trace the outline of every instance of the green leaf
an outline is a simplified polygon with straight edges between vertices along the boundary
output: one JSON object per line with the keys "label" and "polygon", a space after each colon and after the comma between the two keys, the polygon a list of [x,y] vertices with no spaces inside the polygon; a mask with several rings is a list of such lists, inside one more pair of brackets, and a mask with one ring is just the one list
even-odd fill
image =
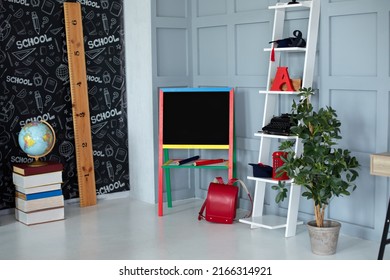
{"label": "green leaf", "polygon": [[[302,88],[298,95],[300,98],[299,102],[292,101],[291,111],[297,123],[291,127],[291,132],[299,137],[302,147],[302,154],[296,155],[294,149],[296,144],[295,141],[281,141],[279,149],[288,152],[287,157],[282,157],[284,164],[277,169],[276,172],[287,172],[288,176],[293,179],[295,184],[301,185],[304,189],[302,196],[314,201],[314,204],[322,206],[327,205],[333,197],[342,196],[348,196],[357,188],[353,182],[359,177],[358,171],[359,163],[356,157],[351,156],[351,151],[337,147],[339,139],[342,139],[341,134],[341,123],[338,119],[336,110],[330,106],[326,106],[315,110],[309,99],[315,94],[313,88]],[[275,199],[279,202],[284,200],[287,196],[287,190],[284,185],[279,182],[277,186],[271,188],[278,192]]]}

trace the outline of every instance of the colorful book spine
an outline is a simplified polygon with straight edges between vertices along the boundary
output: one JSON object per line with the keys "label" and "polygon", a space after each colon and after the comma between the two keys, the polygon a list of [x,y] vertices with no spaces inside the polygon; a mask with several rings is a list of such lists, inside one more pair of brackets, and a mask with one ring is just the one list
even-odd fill
{"label": "colorful book spine", "polygon": [[56,183],[58,184],[53,184],[41,186],[39,186],[27,188],[15,185],[15,190],[22,193],[27,194],[29,194],[43,192],[55,190],[61,190],[61,183]]}
{"label": "colorful book spine", "polygon": [[61,196],[57,196],[39,199],[29,200],[24,200],[18,197],[15,198],[15,203],[16,209],[18,209],[22,211],[27,213],[29,212],[43,210],[52,208],[57,207],[63,207],[64,205],[64,199],[62,195]]}
{"label": "colorful book spine", "polygon": [[64,214],[64,207],[62,206],[63,207],[59,207],[42,210],[29,212],[24,212],[18,209],[15,209],[15,218],[22,223],[29,225],[39,224],[49,222],[61,220],[65,219]]}
{"label": "colorful book spine", "polygon": [[59,171],[63,171],[63,167],[62,163],[56,162],[40,162],[40,164],[38,165],[31,164],[25,163],[14,164],[13,167],[13,172],[17,173],[18,174],[26,176],[30,175],[34,175],[53,172]]}
{"label": "colorful book spine", "polygon": [[29,194],[25,194],[17,191],[15,192],[15,196],[24,200],[31,200],[45,198],[49,197],[58,196],[62,195],[62,190],[51,190],[53,191],[42,192]]}
{"label": "colorful book spine", "polygon": [[18,174],[14,172],[12,173],[14,186],[15,185],[27,188],[30,187],[34,187],[52,184],[61,183],[62,183],[62,171],[56,171],[58,172],[42,173],[43,174],[30,175],[26,176]]}

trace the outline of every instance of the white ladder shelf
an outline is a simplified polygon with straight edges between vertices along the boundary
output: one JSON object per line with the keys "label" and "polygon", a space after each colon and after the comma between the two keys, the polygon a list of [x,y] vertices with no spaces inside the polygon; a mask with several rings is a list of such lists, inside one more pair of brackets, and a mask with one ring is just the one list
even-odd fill
{"label": "white ladder shelf", "polygon": [[[266,91],[259,91],[260,94],[265,94],[265,99],[263,121],[263,127],[268,124],[275,113],[279,98],[286,95],[296,94],[299,92],[283,91],[270,91],[271,80],[275,75],[280,63],[281,56],[286,53],[293,52],[300,52],[304,53],[302,87],[312,87],[314,71],[319,22],[320,4],[320,0],[313,0],[309,1],[301,1],[297,4],[279,3],[268,8],[275,10],[272,41],[282,39],[284,27],[286,11],[297,9],[309,9],[308,28],[305,48],[275,48],[275,62],[270,61],[269,65]],[[254,203],[253,208],[252,217],[238,220],[241,222],[250,225],[252,229],[260,227],[270,229],[286,228],[285,237],[290,237],[296,235],[296,226],[304,223],[298,220],[298,215],[299,201],[301,193],[301,186],[295,184],[290,180],[284,182],[290,185],[289,194],[287,217],[282,217],[274,215],[264,215],[265,194],[267,185],[277,185],[279,181],[268,178],[261,178],[248,176],[247,179],[255,181]],[[273,135],[262,133],[255,133],[255,137],[259,137],[260,141],[258,162],[265,164],[271,162],[271,145],[272,141],[295,140],[295,152],[299,154],[300,150],[299,140],[297,136],[291,136]],[[264,51],[270,52],[273,48],[265,48]]]}

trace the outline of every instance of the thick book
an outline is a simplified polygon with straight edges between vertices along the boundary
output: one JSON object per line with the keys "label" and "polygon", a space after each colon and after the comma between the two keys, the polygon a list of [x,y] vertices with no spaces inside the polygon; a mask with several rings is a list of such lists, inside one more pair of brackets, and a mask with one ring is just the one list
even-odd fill
{"label": "thick book", "polygon": [[40,162],[40,165],[35,165],[27,163],[23,163],[13,164],[13,172],[26,176],[30,175],[34,175],[53,172],[60,171],[64,170],[63,169],[63,164],[59,162],[47,161],[49,162]]}
{"label": "thick book", "polygon": [[45,198],[30,200],[25,200],[18,197],[15,198],[15,205],[17,209],[27,213],[29,212],[46,209],[59,207],[63,207],[64,205],[64,199],[62,195],[58,196],[56,196]]}
{"label": "thick book", "polygon": [[62,171],[56,171],[58,172],[53,172],[35,175],[24,176],[13,172],[13,183],[18,186],[20,186],[26,188],[40,186],[49,185],[51,184],[62,183]]}
{"label": "thick book", "polygon": [[55,190],[53,190],[44,192],[28,194],[25,194],[17,191],[15,192],[15,196],[24,200],[33,200],[38,199],[51,197],[56,196],[62,196],[62,191],[61,189],[57,190],[59,189]]}
{"label": "thick book", "polygon": [[22,193],[26,194],[30,194],[44,192],[55,190],[61,190],[61,183],[56,183],[58,184],[52,184],[48,185],[31,187],[27,188],[20,186],[15,185],[15,190]]}
{"label": "thick book", "polygon": [[15,218],[22,223],[27,225],[31,225],[50,222],[54,221],[63,220],[64,218],[64,207],[56,207],[58,208],[53,208],[42,210],[30,212],[24,212],[18,209],[15,209]]}

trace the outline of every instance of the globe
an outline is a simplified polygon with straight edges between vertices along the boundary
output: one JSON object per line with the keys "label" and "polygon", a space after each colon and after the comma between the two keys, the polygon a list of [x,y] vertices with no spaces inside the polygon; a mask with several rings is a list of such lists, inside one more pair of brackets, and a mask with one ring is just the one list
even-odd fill
{"label": "globe", "polygon": [[33,158],[37,161],[41,157],[46,155],[53,149],[55,142],[55,135],[54,130],[48,122],[42,121],[34,121],[24,125],[19,133],[18,140],[19,145],[24,152],[29,156]]}

